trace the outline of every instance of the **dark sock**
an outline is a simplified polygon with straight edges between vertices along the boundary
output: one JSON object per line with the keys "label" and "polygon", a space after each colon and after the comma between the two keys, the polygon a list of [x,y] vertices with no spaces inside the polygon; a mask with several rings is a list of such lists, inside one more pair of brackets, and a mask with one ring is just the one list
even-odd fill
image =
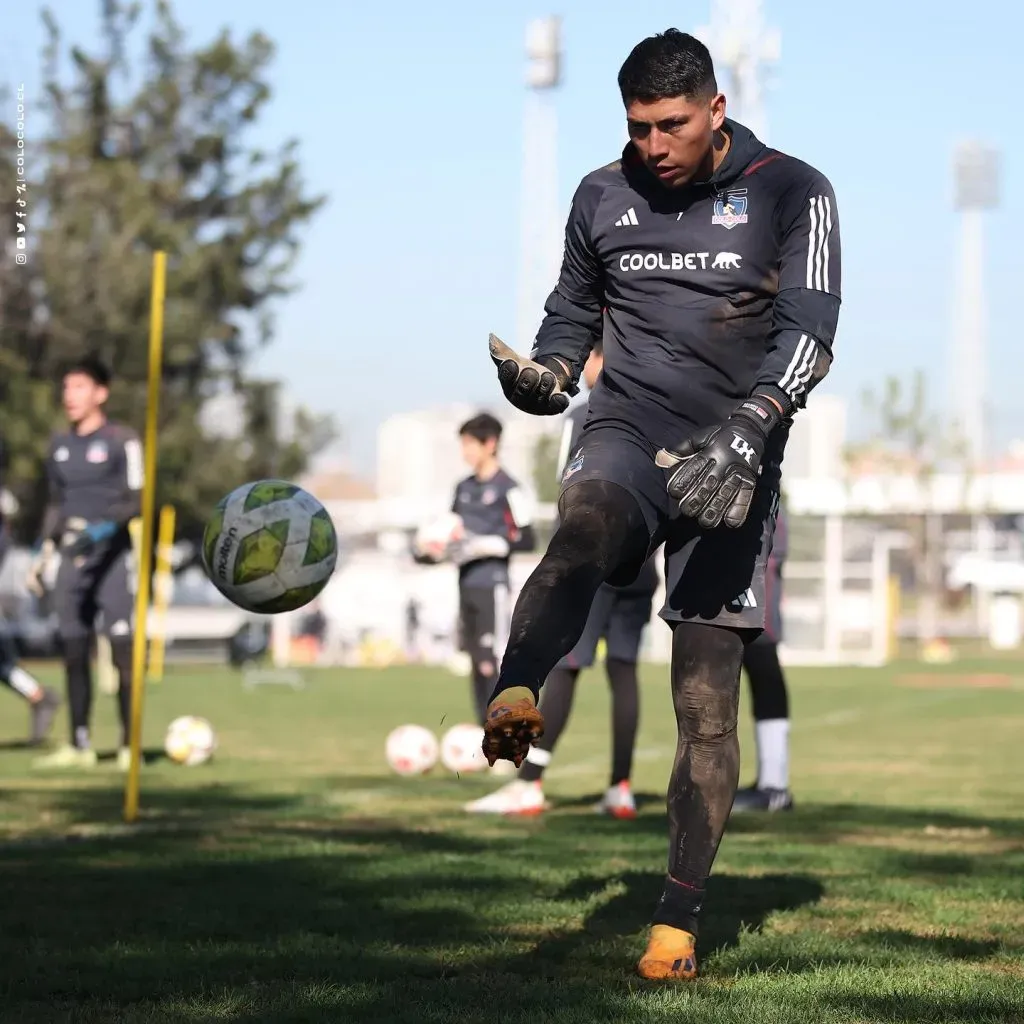
{"label": "dark sock", "polygon": [[132,708],[133,640],[129,637],[120,637],[111,640],[111,659],[117,671],[119,680],[118,697],[118,705],[121,728],[121,747],[127,747],[130,743],[131,713]]}
{"label": "dark sock", "polygon": [[65,666],[71,737],[71,744],[80,749],[88,749],[91,744],[89,728],[92,698],[92,683],[90,661],[90,641],[88,637],[77,637],[63,640],[63,658]]}
{"label": "dark sock", "polygon": [[703,894],[734,800],[739,774],[739,746],[736,732],[740,674],[746,635],[742,632],[698,622],[686,622],[673,626],[671,681],[678,731],[678,743],[669,787],[668,808],[670,842],[668,879],[665,893],[653,920],[695,933]]}
{"label": "dark sock", "polygon": [[491,695],[492,699],[509,686],[527,686],[538,697],[543,683],[558,661],[572,649],[583,632],[597,588],[615,574],[623,575],[622,583],[630,581],[639,571],[647,557],[650,534],[638,502],[626,489],[605,481],[589,480],[576,484],[563,493],[560,503],[561,522],[542,560],[526,582],[517,601],[497,683]]}
{"label": "dark sock", "polygon": [[698,920],[705,896],[705,887],[678,881],[667,875],[663,892],[652,919],[652,924],[664,924],[681,929],[696,935],[698,930]]}
{"label": "dark sock", "polygon": [[618,659],[607,659],[606,670],[610,686],[612,702],[612,768],[610,785],[614,786],[630,779],[638,725],[639,703],[637,668],[636,664]]}
{"label": "dark sock", "polygon": [[538,744],[530,749],[519,772],[519,778],[524,781],[540,781],[558,741],[569,719],[573,703],[576,683],[579,674],[579,670],[555,668],[546,679],[539,707],[544,717],[544,734]]}

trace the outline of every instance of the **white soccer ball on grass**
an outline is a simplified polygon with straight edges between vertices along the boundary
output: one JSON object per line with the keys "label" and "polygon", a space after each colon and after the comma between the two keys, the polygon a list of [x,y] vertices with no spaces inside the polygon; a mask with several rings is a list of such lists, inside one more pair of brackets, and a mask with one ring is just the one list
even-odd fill
{"label": "white soccer ball on grass", "polygon": [[482,747],[484,732],[483,728],[472,724],[465,723],[452,726],[442,738],[440,752],[441,761],[445,768],[456,774],[464,774],[483,771],[488,767],[486,759],[483,754]]}
{"label": "white soccer ball on grass", "polygon": [[216,733],[208,720],[199,716],[186,715],[178,717],[170,723],[165,736],[164,749],[169,759],[174,763],[186,766],[197,766],[210,760],[217,747]]}
{"label": "white soccer ball on grass", "polygon": [[422,775],[430,771],[437,763],[439,752],[437,739],[431,731],[419,725],[407,724],[396,728],[387,736],[385,748],[386,759],[392,770],[401,776],[411,776]]}

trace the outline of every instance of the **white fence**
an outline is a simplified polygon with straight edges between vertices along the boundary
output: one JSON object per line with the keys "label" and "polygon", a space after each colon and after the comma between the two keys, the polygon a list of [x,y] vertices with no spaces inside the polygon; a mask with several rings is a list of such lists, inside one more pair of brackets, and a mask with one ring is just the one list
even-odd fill
{"label": "white fence", "polygon": [[[883,664],[890,644],[892,610],[889,603],[890,547],[889,536],[836,516],[791,520],[793,556],[785,565],[783,598],[784,654],[788,663],[806,665]],[[413,644],[424,661],[444,664],[452,658],[457,643],[458,575],[454,565],[419,566],[402,553],[372,550],[353,553],[323,594],[321,608],[330,623],[326,659],[337,662],[386,662],[407,657]],[[664,601],[664,584],[655,595],[651,620],[640,652],[643,661],[665,663],[670,659],[671,633],[657,615]],[[514,597],[539,560],[539,554],[512,558],[512,588]],[[407,612],[411,601],[418,608],[418,628],[411,638]]]}

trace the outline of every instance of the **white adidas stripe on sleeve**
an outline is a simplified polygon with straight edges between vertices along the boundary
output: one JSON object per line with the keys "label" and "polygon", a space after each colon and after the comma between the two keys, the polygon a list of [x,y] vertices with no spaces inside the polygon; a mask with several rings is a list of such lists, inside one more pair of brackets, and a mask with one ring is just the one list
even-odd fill
{"label": "white adidas stripe on sleeve", "polygon": [[813,290],[829,292],[829,240],[833,224],[831,198],[823,194],[809,198],[810,226],[809,230],[806,269],[806,288]]}
{"label": "white adidas stripe on sleeve", "polygon": [[784,391],[795,404],[799,396],[806,390],[806,386],[811,378],[817,355],[817,342],[806,333],[801,336],[793,356],[778,386]]}

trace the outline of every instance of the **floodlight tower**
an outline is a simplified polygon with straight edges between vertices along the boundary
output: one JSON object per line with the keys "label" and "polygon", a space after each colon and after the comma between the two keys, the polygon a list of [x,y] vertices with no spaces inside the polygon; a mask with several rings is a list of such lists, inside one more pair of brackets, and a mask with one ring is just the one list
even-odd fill
{"label": "floodlight tower", "polygon": [[696,30],[695,35],[708,46],[717,67],[728,69],[730,80],[728,95],[730,114],[747,126],[761,141],[766,141],[767,123],[764,105],[764,94],[767,83],[765,74],[781,57],[781,35],[777,29],[767,27],[764,21],[761,0],[712,0],[711,23]]}
{"label": "floodlight tower", "polygon": [[559,211],[557,146],[558,130],[554,97],[561,80],[560,18],[551,16],[531,21],[527,26],[526,39],[527,64],[526,81],[528,88],[524,112],[521,191],[520,196],[520,261],[517,306],[517,349],[525,353],[530,350],[543,315],[543,304],[555,284],[561,261],[562,227]]}
{"label": "floodlight tower", "polygon": [[955,295],[956,311],[950,386],[953,408],[960,411],[959,427],[973,468],[984,457],[986,440],[987,354],[986,338],[987,324],[984,282],[984,212],[998,205],[999,165],[997,152],[978,142],[970,141],[958,145],[954,155],[955,207],[960,216],[960,247]]}

